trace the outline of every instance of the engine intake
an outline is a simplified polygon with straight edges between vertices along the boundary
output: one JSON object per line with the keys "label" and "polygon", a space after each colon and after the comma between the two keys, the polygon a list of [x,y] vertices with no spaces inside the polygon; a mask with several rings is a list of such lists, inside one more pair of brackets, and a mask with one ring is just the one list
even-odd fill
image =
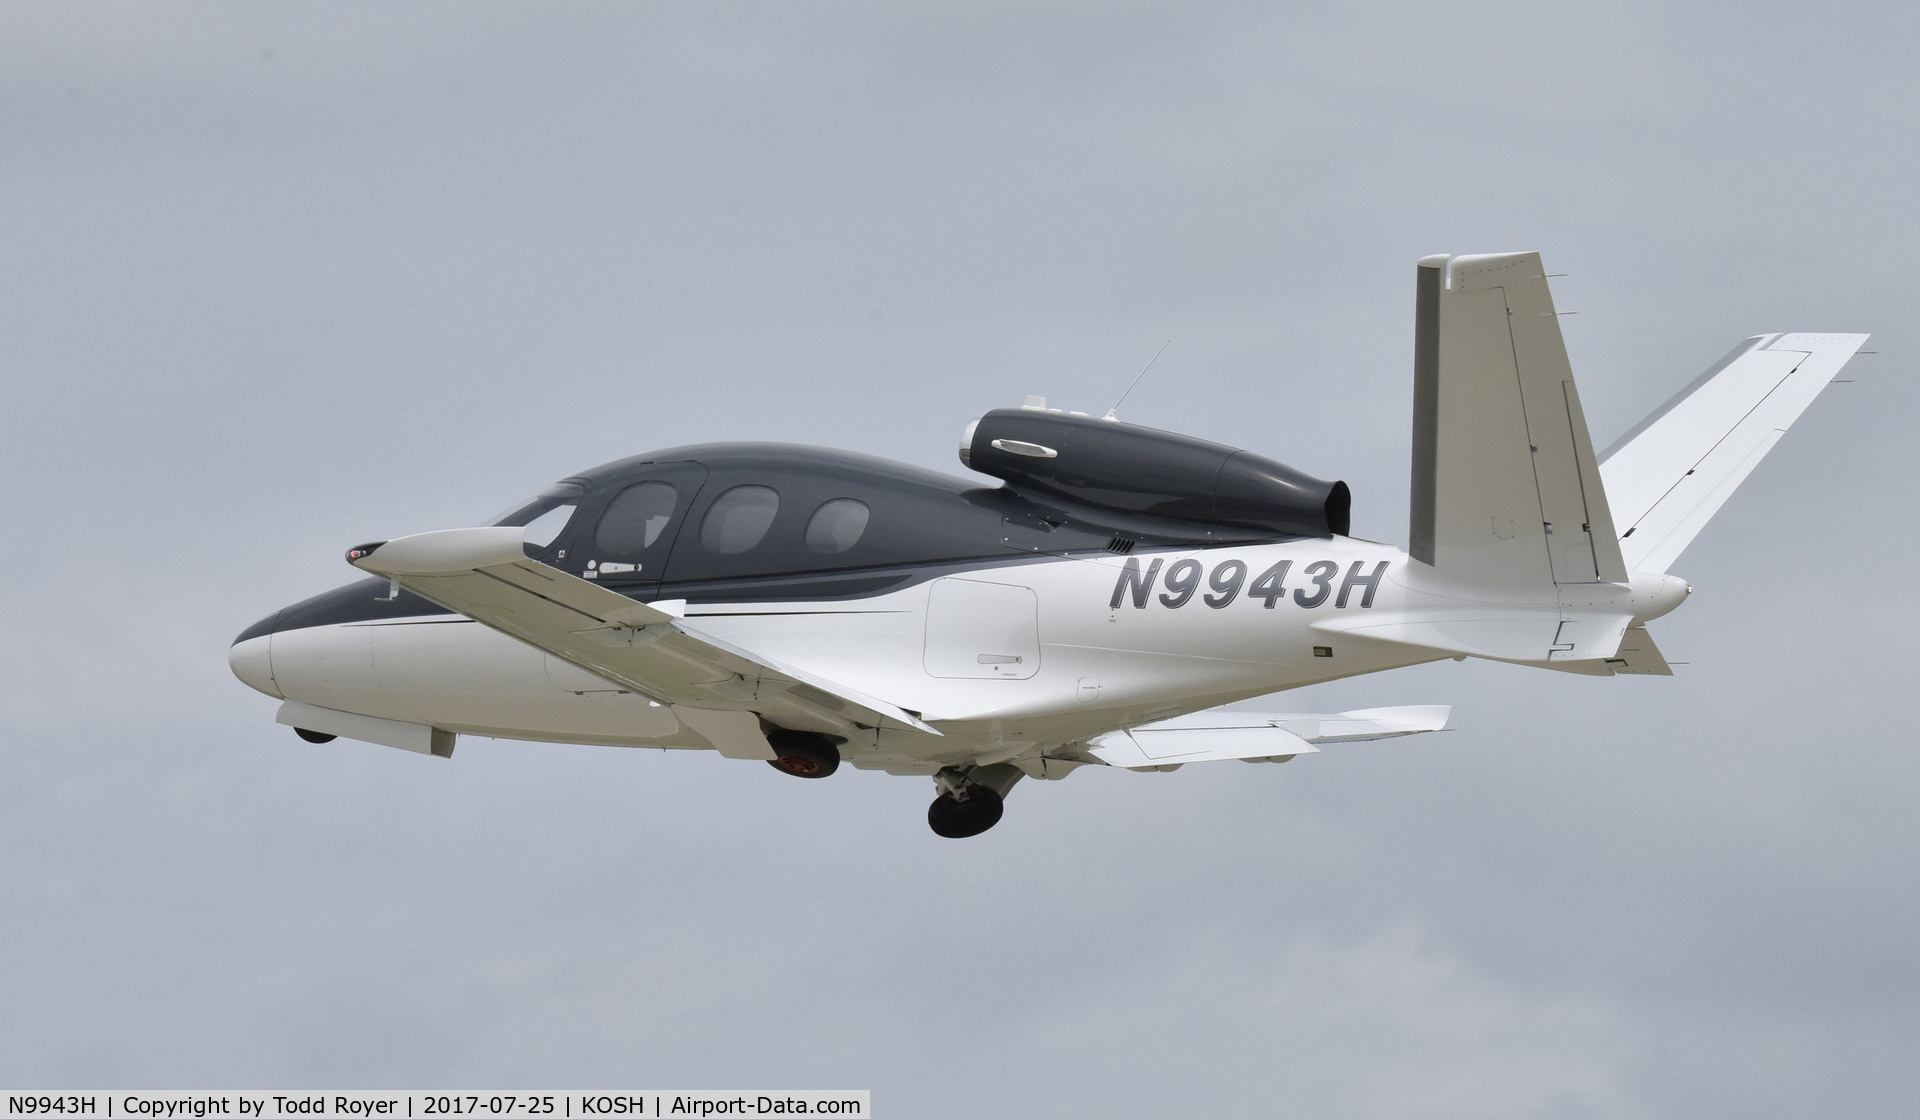
{"label": "engine intake", "polygon": [[1290,536],[1348,535],[1350,528],[1350,490],[1344,482],[1326,482],[1249,452],[1195,438],[1126,423],[1026,408],[993,410],[972,423],[963,435],[960,458],[970,468],[1001,479],[1011,486],[1094,507],[1181,521],[1263,530]]}

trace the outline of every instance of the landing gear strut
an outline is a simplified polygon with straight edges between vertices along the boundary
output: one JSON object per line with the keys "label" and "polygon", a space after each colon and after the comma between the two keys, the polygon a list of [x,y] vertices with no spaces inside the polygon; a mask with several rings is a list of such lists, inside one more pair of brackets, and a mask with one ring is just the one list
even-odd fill
{"label": "landing gear strut", "polygon": [[767,734],[768,742],[777,756],[768,761],[771,766],[790,775],[811,779],[824,778],[834,773],[840,762],[840,755],[836,744],[826,736],[812,732],[778,729]]}
{"label": "landing gear strut", "polygon": [[947,838],[964,838],[978,835],[993,827],[1003,816],[1005,793],[1025,774],[1017,768],[1005,763],[982,767],[946,768],[935,775],[935,782],[941,792],[928,809],[928,823],[935,834]]}

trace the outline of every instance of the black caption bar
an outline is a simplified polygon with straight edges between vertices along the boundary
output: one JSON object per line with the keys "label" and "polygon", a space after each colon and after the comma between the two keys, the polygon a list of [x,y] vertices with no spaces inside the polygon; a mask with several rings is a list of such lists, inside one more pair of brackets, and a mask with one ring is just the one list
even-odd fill
{"label": "black caption bar", "polygon": [[506,1092],[252,1091],[120,1091],[6,1092],[0,1096],[0,1120],[331,1120],[465,1120],[472,1117],[553,1120],[658,1118],[668,1120],[755,1117],[836,1117],[845,1120],[871,1120],[871,1090],[782,1090],[776,1091],[644,1090],[611,1092]]}

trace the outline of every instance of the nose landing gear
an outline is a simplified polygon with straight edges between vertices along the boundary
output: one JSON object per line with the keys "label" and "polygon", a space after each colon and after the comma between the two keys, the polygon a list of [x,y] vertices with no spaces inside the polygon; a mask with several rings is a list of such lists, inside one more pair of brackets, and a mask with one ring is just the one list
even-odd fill
{"label": "nose landing gear", "polygon": [[981,834],[998,822],[1003,814],[1004,799],[989,787],[974,785],[937,797],[928,809],[928,822],[935,834],[947,838],[965,838]]}
{"label": "nose landing gear", "polygon": [[935,834],[947,838],[964,838],[978,835],[993,827],[1003,816],[1005,793],[1025,774],[1017,768],[1005,763],[982,767],[946,768],[934,775],[940,794],[928,808],[928,823]]}

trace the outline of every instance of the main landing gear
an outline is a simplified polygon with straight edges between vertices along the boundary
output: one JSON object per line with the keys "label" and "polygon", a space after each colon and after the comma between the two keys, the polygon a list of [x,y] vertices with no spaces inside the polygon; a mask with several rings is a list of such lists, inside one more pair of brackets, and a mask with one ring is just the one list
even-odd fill
{"label": "main landing gear", "polygon": [[768,761],[770,766],[793,776],[812,779],[823,778],[834,773],[840,762],[840,754],[836,744],[826,736],[812,732],[777,729],[766,736],[777,757]]}
{"label": "main landing gear", "polygon": [[934,778],[940,793],[927,810],[929,826],[937,835],[947,838],[964,838],[978,835],[993,827],[1003,817],[1005,793],[1025,774],[1016,767],[1003,763],[989,766],[949,767],[936,773]]}
{"label": "main landing gear", "polygon": [[[984,766],[972,765],[944,768],[933,776],[939,793],[928,809],[928,824],[937,835],[948,838],[963,838],[979,835],[996,825],[1003,815],[1005,794],[1025,775],[1018,767],[1003,763]],[[842,761],[836,740],[816,732],[774,729],[765,736],[776,757],[767,762],[776,769],[797,777],[815,779],[833,774]]]}
{"label": "main landing gear", "polygon": [[333,741],[337,737],[336,735],[295,727],[295,732],[300,738],[310,743],[321,744]]}

